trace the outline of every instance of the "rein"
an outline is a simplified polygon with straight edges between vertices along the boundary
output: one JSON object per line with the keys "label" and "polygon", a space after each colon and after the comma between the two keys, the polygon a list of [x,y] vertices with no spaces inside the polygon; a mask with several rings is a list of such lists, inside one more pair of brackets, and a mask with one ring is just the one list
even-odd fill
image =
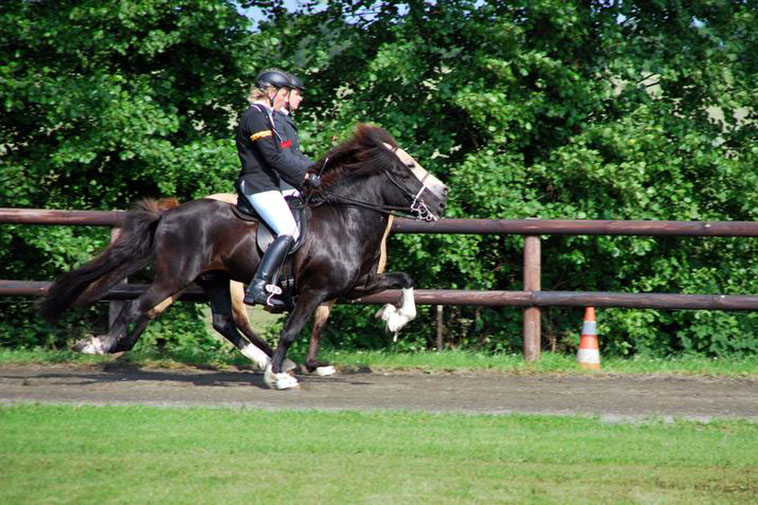
{"label": "rein", "polygon": [[[369,209],[381,213],[391,215],[398,217],[417,217],[417,215],[411,212],[410,208],[402,206],[395,206],[379,205],[353,199],[339,195],[330,194],[315,203],[311,204],[312,207],[317,207],[328,203],[333,204],[338,204],[348,206],[355,206]],[[423,219],[430,220],[425,218]]]}
{"label": "rein", "polygon": [[[393,184],[400,189],[403,194],[410,202],[410,207],[398,206],[380,205],[354,199],[340,195],[326,193],[320,200],[310,206],[317,207],[327,203],[338,204],[349,206],[356,206],[372,210],[381,213],[391,215],[398,217],[412,217],[418,220],[423,220],[428,222],[435,221],[438,219],[428,208],[421,198],[421,194],[428,188],[424,185],[424,181],[429,174],[427,173],[420,181],[422,185],[418,192],[414,195],[399,183],[385,168],[381,170]],[[313,190],[310,191],[304,203],[308,205],[313,194]],[[319,177],[326,166],[327,158],[319,171]],[[397,147],[392,152],[396,153]]]}

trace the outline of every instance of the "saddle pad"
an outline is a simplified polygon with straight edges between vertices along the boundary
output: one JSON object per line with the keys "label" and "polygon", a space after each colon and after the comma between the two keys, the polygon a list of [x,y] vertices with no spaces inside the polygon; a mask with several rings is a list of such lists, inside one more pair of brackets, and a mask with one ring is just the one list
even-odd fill
{"label": "saddle pad", "polygon": [[[246,198],[242,195],[238,195],[237,205],[231,207],[237,217],[246,221],[255,221],[259,222],[256,234],[256,243],[261,253],[265,252],[270,245],[274,240],[275,236],[273,231],[259,216]],[[301,198],[297,197],[287,197],[286,200],[298,226],[299,236],[289,253],[290,255],[299,249],[304,241],[307,228],[307,223],[306,208]]]}

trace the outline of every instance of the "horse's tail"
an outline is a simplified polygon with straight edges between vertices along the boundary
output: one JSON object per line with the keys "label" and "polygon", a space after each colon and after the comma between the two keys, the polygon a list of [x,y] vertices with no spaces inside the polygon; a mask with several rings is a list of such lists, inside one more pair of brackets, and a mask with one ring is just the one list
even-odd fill
{"label": "horse's tail", "polygon": [[63,312],[73,305],[89,305],[102,297],[118,282],[142,268],[150,262],[152,256],[154,232],[164,212],[180,204],[174,199],[155,200],[147,199],[137,203],[132,211],[127,214],[119,237],[97,256],[78,268],[58,276],[51,285],[40,306],[40,313],[43,318],[52,323],[59,319]]}

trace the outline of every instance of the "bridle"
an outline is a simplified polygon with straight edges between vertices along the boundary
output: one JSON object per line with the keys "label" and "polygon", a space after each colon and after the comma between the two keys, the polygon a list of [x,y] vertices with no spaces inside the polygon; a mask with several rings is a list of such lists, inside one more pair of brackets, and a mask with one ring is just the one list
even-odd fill
{"label": "bridle", "polygon": [[398,187],[405,197],[410,200],[410,214],[416,217],[417,220],[423,220],[429,222],[438,220],[438,217],[433,214],[425,203],[421,196],[424,191],[428,189],[424,182],[429,175],[428,171],[420,181],[422,185],[418,192],[415,195],[402,186],[385,168],[383,172],[394,185]]}
{"label": "bridle", "polygon": [[[389,172],[387,168],[381,168],[384,174],[401,192],[406,197],[410,203],[410,207],[398,206],[380,205],[354,199],[336,194],[327,194],[323,196],[316,202],[311,205],[315,207],[328,203],[358,206],[376,211],[381,213],[393,215],[399,217],[412,217],[417,220],[421,220],[429,222],[439,220],[438,216],[431,212],[421,196],[424,191],[429,189],[424,182],[429,174],[428,171],[420,181],[422,185],[418,192],[414,194],[397,181],[397,179]],[[319,172],[319,177],[328,163],[328,159],[327,157]],[[309,203],[313,190],[311,190],[305,200],[306,205]],[[392,150],[393,154],[397,157],[397,147]]]}

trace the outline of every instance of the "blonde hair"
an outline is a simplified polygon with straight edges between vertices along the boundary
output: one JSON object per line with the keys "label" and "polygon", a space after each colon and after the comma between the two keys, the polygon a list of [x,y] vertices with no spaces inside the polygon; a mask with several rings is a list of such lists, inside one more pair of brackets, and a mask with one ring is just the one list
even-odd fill
{"label": "blonde hair", "polygon": [[278,89],[271,85],[265,85],[262,89],[255,85],[253,85],[250,90],[248,97],[248,102],[251,103],[261,99],[268,100],[270,91],[275,91]]}

